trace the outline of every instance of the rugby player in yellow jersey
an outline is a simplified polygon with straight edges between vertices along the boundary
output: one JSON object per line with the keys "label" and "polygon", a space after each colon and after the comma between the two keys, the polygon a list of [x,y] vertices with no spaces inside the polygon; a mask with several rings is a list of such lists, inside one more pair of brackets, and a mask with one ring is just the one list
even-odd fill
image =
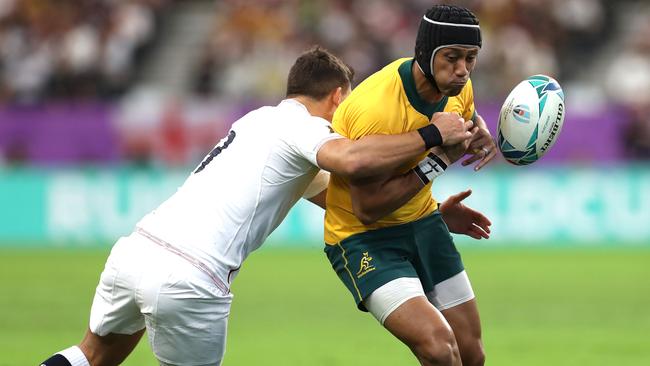
{"label": "rugby player in yellow jersey", "polygon": [[[440,213],[444,208],[431,195],[431,182],[451,164],[469,154],[464,166],[478,161],[475,170],[479,169],[494,157],[496,146],[484,122],[475,109],[470,74],[474,67],[482,43],[478,19],[469,10],[455,6],[437,5],[428,10],[421,20],[415,48],[415,57],[397,60],[363,81],[339,107],[333,119],[333,127],[336,132],[353,140],[374,134],[394,134],[418,130],[429,148],[439,144],[434,132],[426,127],[434,112],[455,112],[466,120],[473,119],[478,127],[471,141],[450,147],[436,147],[407,164],[397,171],[386,172],[386,177],[414,169],[422,181],[421,190],[405,185],[403,199],[375,204],[366,198],[389,180],[381,176],[360,180],[352,180],[332,174],[328,188],[325,227],[326,253],[335,271],[352,294],[359,309],[370,312],[394,335],[409,347],[422,365],[483,365],[485,358],[481,337],[480,321],[474,294],[449,230]],[[472,224],[473,237],[486,237],[483,225]]]}

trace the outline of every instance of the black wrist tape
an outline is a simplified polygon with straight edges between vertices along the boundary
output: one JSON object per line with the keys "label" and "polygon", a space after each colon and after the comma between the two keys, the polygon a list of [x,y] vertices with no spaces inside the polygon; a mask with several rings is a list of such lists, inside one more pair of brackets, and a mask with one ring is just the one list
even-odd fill
{"label": "black wrist tape", "polygon": [[441,134],[438,128],[433,124],[428,124],[428,125],[417,130],[421,136],[425,143],[425,149],[428,150],[436,146],[441,146],[443,142]]}

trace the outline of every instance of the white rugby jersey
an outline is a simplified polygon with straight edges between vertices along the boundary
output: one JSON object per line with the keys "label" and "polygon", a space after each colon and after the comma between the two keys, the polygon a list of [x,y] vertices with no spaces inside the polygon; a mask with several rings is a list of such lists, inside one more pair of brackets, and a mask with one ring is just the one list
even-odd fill
{"label": "white rugby jersey", "polygon": [[271,232],[279,225],[319,171],[316,155],[321,146],[329,140],[343,137],[332,131],[329,122],[322,118],[311,116],[305,106],[293,99],[286,99],[276,106],[263,107],[249,113],[234,123],[228,136],[221,140],[178,190],[175,194],[142,219],[137,225],[141,232],[169,245],[214,274],[227,285],[232,279],[230,274],[237,271],[248,254],[259,247]]}

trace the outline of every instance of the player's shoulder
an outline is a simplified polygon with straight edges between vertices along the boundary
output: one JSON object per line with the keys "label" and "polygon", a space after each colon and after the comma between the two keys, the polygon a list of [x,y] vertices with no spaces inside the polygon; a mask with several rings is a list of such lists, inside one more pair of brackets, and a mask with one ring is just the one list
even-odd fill
{"label": "player's shoulder", "polygon": [[282,111],[279,107],[279,105],[265,105],[249,111],[240,118],[233,124],[236,124],[258,122],[273,120],[281,120]]}
{"label": "player's shoulder", "polygon": [[473,92],[471,78],[466,84],[459,94],[448,99],[444,109],[445,112],[454,112],[460,114],[463,118],[468,119],[473,118],[475,111]]}
{"label": "player's shoulder", "polygon": [[473,83],[471,78],[469,78],[467,82],[463,88],[461,92],[461,94],[465,96],[469,96],[473,95]]}
{"label": "player's shoulder", "polygon": [[307,128],[316,128],[327,127],[325,128],[331,127],[331,123],[327,120],[321,117],[310,115],[306,117],[304,122],[305,123],[301,124]]}
{"label": "player's shoulder", "polygon": [[389,76],[395,78],[399,78],[399,68],[405,63],[413,59],[411,58],[399,58],[389,63],[376,73],[376,74]]}
{"label": "player's shoulder", "polygon": [[302,125],[304,121],[313,117],[304,105],[296,100],[288,98],[283,100],[278,104],[274,106],[268,106],[258,109],[257,111],[262,117],[267,119],[267,122],[273,122],[274,125],[279,126],[285,125],[289,128]]}
{"label": "player's shoulder", "polygon": [[232,124],[232,129],[239,133],[246,133],[248,139],[270,141],[277,139],[283,140],[292,137],[295,133],[299,134],[303,133],[302,126],[309,125],[306,120],[313,118],[304,107],[298,103],[290,104],[284,100],[276,105],[269,105],[260,107],[249,112]]}
{"label": "player's shoulder", "polygon": [[325,138],[331,134],[335,133],[330,122],[323,118],[309,114],[306,114],[296,118],[286,121],[284,134],[287,139],[294,140],[299,140],[308,137],[318,138],[321,137]]}
{"label": "player's shoulder", "polygon": [[394,89],[395,85],[401,85],[401,78],[399,72],[399,68],[406,62],[410,60],[409,58],[402,58],[394,61],[385,66],[381,69],[370,76],[357,86],[356,90],[366,91],[367,89],[374,90],[385,88]]}
{"label": "player's shoulder", "polygon": [[405,62],[409,60],[408,58],[402,58],[392,62],[380,70],[371,75],[363,81],[355,88],[347,99],[342,103],[341,107],[343,110],[352,109],[360,113],[366,113],[370,110],[377,110],[376,104],[382,104],[385,108],[392,102],[396,102],[399,100],[393,97],[403,91],[401,79],[398,69]]}

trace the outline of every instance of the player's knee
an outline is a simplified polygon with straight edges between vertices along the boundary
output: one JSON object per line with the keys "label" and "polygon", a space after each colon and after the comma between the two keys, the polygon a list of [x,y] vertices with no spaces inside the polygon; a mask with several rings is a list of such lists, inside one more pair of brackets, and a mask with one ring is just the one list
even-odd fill
{"label": "player's knee", "polygon": [[415,350],[418,358],[424,366],[450,366],[459,365],[460,358],[458,354],[458,350],[451,344],[445,342],[440,344],[430,344],[424,347],[420,347]]}
{"label": "player's knee", "polygon": [[453,332],[444,328],[443,330],[438,330],[430,337],[429,337],[414,347],[414,351],[423,365],[430,366],[445,366],[460,365],[460,356]]}

